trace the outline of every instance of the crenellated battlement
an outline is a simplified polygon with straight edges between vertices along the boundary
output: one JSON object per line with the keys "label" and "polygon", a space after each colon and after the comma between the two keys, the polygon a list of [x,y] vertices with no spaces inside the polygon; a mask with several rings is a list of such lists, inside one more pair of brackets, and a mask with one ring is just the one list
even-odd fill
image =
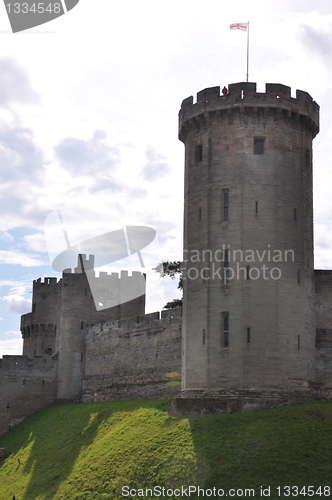
{"label": "crenellated battlement", "polygon": [[44,355],[31,358],[25,355],[4,355],[0,360],[0,369],[4,370],[8,372],[12,370],[16,371],[25,370],[31,368],[31,367],[36,370],[40,370],[45,373],[50,367],[54,367],[56,365],[56,361],[51,354],[43,353]]}
{"label": "crenellated battlement", "polygon": [[56,336],[56,325],[52,324],[42,323],[34,323],[31,317],[25,318],[23,316],[31,316],[31,315],[24,315],[21,317],[21,333],[23,339],[28,337],[48,336],[48,335],[52,336]]}
{"label": "crenellated battlement", "polygon": [[306,126],[311,129],[314,138],[319,131],[319,106],[308,93],[300,90],[296,90],[296,98],[291,97],[291,88],[281,84],[266,83],[266,92],[257,92],[256,87],[256,83],[242,82],[229,85],[227,96],[222,94],[219,86],[207,88],[197,93],[197,101],[195,104],[192,96],[186,98],[182,103],[179,115],[179,139],[184,142],[188,131],[193,123],[197,124],[204,122],[215,114],[219,116],[223,113],[230,114],[234,110],[240,109],[240,113],[257,113],[259,109],[264,109],[264,114],[272,112],[278,115],[284,114],[287,119],[301,119]]}
{"label": "crenellated battlement", "polygon": [[153,326],[154,330],[167,324],[171,321],[182,320],[182,307],[178,307],[173,309],[154,312],[122,320],[108,321],[100,324],[92,325],[87,325],[86,328],[93,334],[108,333],[116,331],[119,333],[135,332],[140,329],[146,329]]}
{"label": "crenellated battlement", "polygon": [[36,280],[33,281],[33,285],[34,289],[49,288],[53,287],[54,289],[61,279],[59,281],[57,277],[45,277],[43,280],[40,278]]}

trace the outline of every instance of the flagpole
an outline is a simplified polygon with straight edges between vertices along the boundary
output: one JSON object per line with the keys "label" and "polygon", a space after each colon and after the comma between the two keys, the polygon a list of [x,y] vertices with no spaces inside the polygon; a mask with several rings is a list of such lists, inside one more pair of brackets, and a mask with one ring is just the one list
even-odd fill
{"label": "flagpole", "polygon": [[248,25],[247,36],[247,67],[246,82],[248,82],[249,72],[249,22],[248,20],[247,27]]}

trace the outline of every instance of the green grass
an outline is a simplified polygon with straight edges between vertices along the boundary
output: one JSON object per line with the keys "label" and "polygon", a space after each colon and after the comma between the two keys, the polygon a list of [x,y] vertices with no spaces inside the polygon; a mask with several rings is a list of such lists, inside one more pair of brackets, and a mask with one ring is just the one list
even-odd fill
{"label": "green grass", "polygon": [[[255,488],[255,498],[260,498],[260,485],[271,486],[271,499],[277,498],[275,491],[277,486],[330,485],[332,481],[332,403],[313,403],[247,413],[197,419],[179,419],[168,416],[169,401],[132,401],[134,402],[54,405],[36,413],[0,439],[0,447],[6,446],[6,458],[0,460],[0,500],[11,500],[14,493],[17,500],[62,499],[120,499],[122,486],[127,485],[133,488],[152,488],[157,485],[173,489],[180,486],[198,485],[202,488]],[[299,495],[279,498],[306,498],[323,499],[331,497],[317,494],[310,497]]]}

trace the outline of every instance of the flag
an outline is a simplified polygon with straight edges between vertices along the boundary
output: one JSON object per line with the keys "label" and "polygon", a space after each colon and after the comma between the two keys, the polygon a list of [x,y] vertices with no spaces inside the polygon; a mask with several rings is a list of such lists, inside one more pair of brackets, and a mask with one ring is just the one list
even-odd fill
{"label": "flag", "polygon": [[248,23],[235,23],[230,25],[230,30],[232,30],[237,29],[242,31],[246,31],[248,27]]}

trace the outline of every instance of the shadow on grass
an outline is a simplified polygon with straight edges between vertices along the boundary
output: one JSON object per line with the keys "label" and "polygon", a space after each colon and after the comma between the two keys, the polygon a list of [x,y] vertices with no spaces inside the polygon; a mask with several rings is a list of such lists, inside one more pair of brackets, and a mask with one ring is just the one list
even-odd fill
{"label": "shadow on grass", "polygon": [[24,453],[24,449],[29,448],[27,461],[21,460],[22,473],[30,475],[29,482],[24,493],[23,500],[30,500],[36,498],[52,499],[56,494],[61,484],[65,482],[72,472],[76,461],[82,450],[92,444],[102,423],[111,417],[113,413],[130,411],[144,407],[150,407],[153,402],[145,401],[134,401],[130,402],[81,404],[77,403],[68,403],[51,406],[37,412],[5,436],[7,457],[13,454]]}
{"label": "shadow on grass", "polygon": [[[225,496],[230,488],[245,490],[254,489],[255,497],[260,495],[260,487],[263,485],[271,487],[270,499],[278,498],[277,486],[300,487],[312,485],[317,489],[326,485],[331,486],[332,458],[332,403],[309,403],[267,410],[263,410],[242,414],[223,415],[218,417],[207,417],[199,419],[190,419],[190,425],[197,463],[197,481],[200,486],[206,488],[223,488]],[[311,498],[321,498],[319,494]],[[250,496],[243,493],[238,496]]]}

